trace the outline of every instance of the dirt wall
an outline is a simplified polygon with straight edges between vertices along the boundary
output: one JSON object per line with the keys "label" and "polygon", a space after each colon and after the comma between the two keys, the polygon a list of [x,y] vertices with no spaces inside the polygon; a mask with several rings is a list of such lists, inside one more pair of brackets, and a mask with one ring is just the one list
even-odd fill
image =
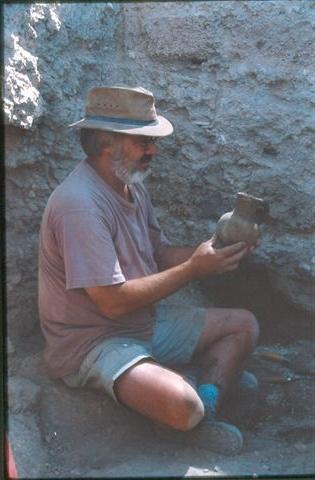
{"label": "dirt wall", "polygon": [[314,311],[313,295],[314,291],[313,274],[315,258],[312,249],[312,234],[314,227],[314,189],[312,116],[314,98],[312,41],[314,33],[314,1],[220,2],[167,2],[63,4],[6,4],[4,8],[5,49],[6,182],[8,328],[13,338],[32,334],[38,325],[36,309],[38,232],[43,209],[51,192],[83,156],[76,135],[67,125],[83,116],[86,93],[93,86],[103,84],[142,86],[154,92],[158,107],[175,125],[175,134],[161,141],[159,157],[154,161],[152,174],[146,181],[164,229],[174,243],[199,242],[208,236],[220,215],[231,208],[237,191],[245,191],[264,198],[270,203],[270,222],[265,228],[263,243],[247,265],[263,266],[273,287],[299,308],[310,313]]}

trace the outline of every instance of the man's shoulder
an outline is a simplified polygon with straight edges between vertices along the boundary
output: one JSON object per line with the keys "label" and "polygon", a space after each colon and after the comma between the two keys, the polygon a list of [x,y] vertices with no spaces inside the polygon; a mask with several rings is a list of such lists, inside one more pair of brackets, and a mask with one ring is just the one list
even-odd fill
{"label": "man's shoulder", "polygon": [[[90,180],[88,176],[84,176],[78,167],[73,170],[51,194],[47,203],[46,210],[49,211],[51,217],[59,217],[68,214],[81,213],[85,212],[89,213],[98,212],[100,203],[98,200],[97,189],[94,184]],[[104,204],[104,199],[102,199]]]}
{"label": "man's shoulder", "polygon": [[81,208],[86,208],[90,207],[93,202],[93,197],[91,194],[87,184],[79,178],[72,177],[68,177],[58,186],[57,186],[50,196],[48,204],[51,207],[57,208],[60,210],[65,210]]}

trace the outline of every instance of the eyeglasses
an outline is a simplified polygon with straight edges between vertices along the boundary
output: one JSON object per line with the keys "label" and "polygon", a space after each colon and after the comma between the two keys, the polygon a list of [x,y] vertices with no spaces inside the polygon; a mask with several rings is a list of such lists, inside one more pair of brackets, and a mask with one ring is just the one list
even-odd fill
{"label": "eyeglasses", "polygon": [[136,139],[135,138],[136,143],[144,148],[147,148],[149,145],[154,144],[155,144],[158,139],[158,137],[144,137]]}

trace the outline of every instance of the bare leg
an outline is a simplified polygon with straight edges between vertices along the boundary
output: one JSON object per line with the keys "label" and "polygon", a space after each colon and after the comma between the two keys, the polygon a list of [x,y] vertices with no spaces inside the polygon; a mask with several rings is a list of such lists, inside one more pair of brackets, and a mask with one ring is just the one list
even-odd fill
{"label": "bare leg", "polygon": [[[146,360],[137,363],[115,381],[115,392],[118,399],[121,403],[156,422],[160,423],[178,430],[191,430],[200,422],[204,415],[204,406],[199,396],[189,383],[179,374],[150,360]],[[242,363],[255,346],[258,336],[258,325],[253,315],[245,310],[219,309],[208,309],[206,325],[196,348],[193,359],[200,367],[200,374],[199,383],[213,383],[219,386],[222,393],[233,380],[242,367]]]}
{"label": "bare leg", "polygon": [[200,367],[200,372],[199,383],[212,383],[220,387],[222,397],[227,388],[233,381],[242,368],[243,362],[255,347],[259,333],[259,328],[256,320],[252,313],[248,311],[240,309],[208,309],[206,325],[195,351],[193,359]]}
{"label": "bare leg", "polygon": [[115,392],[118,399],[121,403],[144,415],[152,420],[182,431],[189,430],[195,427],[203,417],[204,413],[204,408],[202,402],[197,394],[190,384],[185,381],[183,377],[171,370],[163,367],[152,361],[146,360],[136,364],[116,380],[115,385]]}

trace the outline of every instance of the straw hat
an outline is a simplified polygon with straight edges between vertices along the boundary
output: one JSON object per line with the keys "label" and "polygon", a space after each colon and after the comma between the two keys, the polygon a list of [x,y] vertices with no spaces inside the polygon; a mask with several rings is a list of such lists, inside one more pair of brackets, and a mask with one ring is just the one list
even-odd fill
{"label": "straw hat", "polygon": [[84,118],[68,126],[71,127],[96,129],[135,135],[154,136],[159,137],[170,135],[173,131],[173,126],[167,119],[162,116],[156,114],[153,94],[149,91],[141,87],[132,88],[116,87],[97,87],[90,90],[87,97],[86,114]]}

